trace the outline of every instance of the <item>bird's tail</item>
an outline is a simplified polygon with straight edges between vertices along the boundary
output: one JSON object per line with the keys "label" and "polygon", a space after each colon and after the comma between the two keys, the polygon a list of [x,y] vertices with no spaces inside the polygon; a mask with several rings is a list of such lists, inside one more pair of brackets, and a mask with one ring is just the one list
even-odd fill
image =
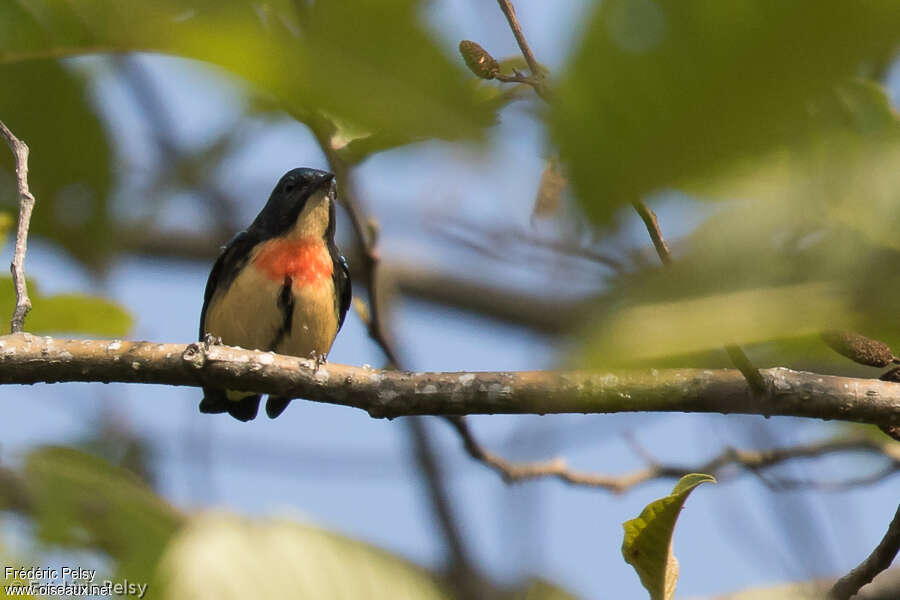
{"label": "bird's tail", "polygon": [[258,412],[261,395],[248,395],[236,400],[230,400],[224,390],[208,388],[204,388],[204,397],[201,401],[199,407],[200,412],[216,414],[226,412],[236,419],[246,422],[255,418]]}
{"label": "bird's tail", "polygon": [[279,416],[286,408],[292,399],[290,398],[273,396],[269,396],[266,403],[266,413],[269,418],[273,419]]}

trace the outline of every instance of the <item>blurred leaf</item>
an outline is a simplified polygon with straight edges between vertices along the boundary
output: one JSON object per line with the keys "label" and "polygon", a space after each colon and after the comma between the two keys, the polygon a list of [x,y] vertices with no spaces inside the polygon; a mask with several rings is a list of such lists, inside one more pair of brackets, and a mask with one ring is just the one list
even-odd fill
{"label": "blurred leaf", "polygon": [[[6,577],[6,568],[0,574],[0,598],[4,599],[13,597],[18,598],[28,598],[33,599],[37,597],[32,594],[8,594],[6,591],[6,586],[12,584],[26,584],[30,583],[20,578],[12,578]],[[4,566],[8,566],[14,568],[29,568],[29,566],[35,564],[33,559],[27,560],[19,560],[8,556],[0,549],[0,560]]]}
{"label": "blurred leaf", "polygon": [[841,365],[814,334],[818,331],[844,327],[895,346],[900,342],[900,321],[892,299],[900,292],[900,278],[892,266],[900,262],[900,244],[895,233],[900,227],[900,124],[881,86],[855,80],[836,87],[833,94],[823,96],[816,105],[816,118],[831,125],[832,136],[800,149],[787,149],[737,163],[693,191],[723,198],[742,198],[726,202],[686,239],[672,244],[677,260],[667,269],[647,268],[620,278],[601,299],[587,358],[593,364],[669,358],[716,348],[725,343],[751,344],[770,341],[768,362],[783,365],[811,359]]}
{"label": "blurred leaf", "polygon": [[193,518],[171,543],[160,565],[160,573],[168,598],[182,598],[223,600],[245,598],[250,588],[254,598],[265,599],[301,598],[305,600],[378,599],[450,600],[454,596],[438,577],[413,564],[367,544],[314,527],[285,520],[252,521],[225,514],[206,514]]}
{"label": "blurred leaf", "polygon": [[[900,143],[900,119],[890,103],[888,92],[884,86],[870,81],[854,79],[839,84],[810,104],[810,117],[818,126],[831,132],[830,137],[796,148],[784,148],[737,162],[713,176],[692,182],[683,187],[700,197],[735,198],[760,198],[789,203],[803,202],[833,204],[835,199],[845,203],[846,196],[866,199],[858,193],[858,176],[854,172],[866,167],[873,161],[893,161]],[[870,168],[864,177],[868,180],[877,172]],[[882,171],[878,179],[891,176],[890,172]]]}
{"label": "blurred leaf", "polygon": [[[194,516],[172,541],[161,561],[158,574],[166,598],[180,598],[224,600],[246,598],[248,588],[253,590],[253,597],[262,600],[283,600],[293,598],[305,600],[380,599],[450,600],[456,597],[444,577],[371,545],[317,527],[283,519],[251,520],[224,513],[207,513]],[[498,589],[493,597],[514,600],[573,600],[572,596],[557,586],[534,579],[521,588],[510,593]]]}
{"label": "blurred leaf", "polygon": [[851,311],[836,288],[823,284],[807,283],[775,288],[761,288],[687,299],[681,301],[646,304],[623,308],[596,330],[588,348],[590,360],[595,364],[609,364],[617,361],[630,362],[703,352],[730,344],[744,345],[780,339],[812,336],[833,325],[846,320]]}
{"label": "blurred leaf", "polygon": [[[133,319],[126,310],[110,300],[81,294],[64,294],[49,296],[42,296],[35,281],[28,280],[29,296],[32,302],[32,308],[25,320],[25,330],[34,333],[61,333],[102,335],[110,337],[124,337],[133,327]],[[0,315],[7,315],[11,318],[15,303],[15,292],[11,277],[0,277]]]}
{"label": "blurred leaf", "polygon": [[552,217],[559,213],[561,198],[567,184],[567,180],[561,171],[558,161],[552,159],[547,161],[546,165],[541,177],[532,214],[533,217],[542,218]]}
{"label": "blurred leaf", "polygon": [[[503,59],[499,61],[500,73],[507,75],[512,75],[517,71],[523,74],[530,74],[530,69],[528,63],[521,54],[517,54]],[[538,67],[544,77],[550,75],[550,70],[544,65],[538,62]]]}
{"label": "blurred leaf", "polygon": [[6,239],[12,230],[16,222],[16,220],[10,212],[0,212],[0,244],[6,244]]}
{"label": "blurred leaf", "polygon": [[550,117],[552,129],[575,190],[590,217],[605,224],[617,208],[652,191],[701,180],[739,161],[780,147],[804,145],[829,129],[812,114],[815,103],[835,85],[856,74],[864,62],[880,59],[900,42],[900,2],[871,0],[849,3],[839,0],[741,0],[730,2],[711,2],[704,0],[606,0],[598,5],[582,43],[560,79]]}
{"label": "blurred leaf", "polygon": [[[892,299],[900,292],[900,277],[891,266],[900,263],[900,251],[873,242],[835,219],[832,211],[812,208],[806,201],[793,204],[759,199],[729,203],[677,247],[677,260],[667,268],[648,268],[619,277],[598,301],[594,321],[586,330],[586,361],[590,366],[652,362],[655,366],[698,365],[686,355],[717,350],[727,343],[751,344],[776,341],[767,360],[758,362],[787,366],[802,358],[842,365],[847,361],[826,347],[817,334],[828,329],[849,329],[897,347],[900,342],[900,321]],[[895,218],[894,211],[881,217],[887,222]]]}
{"label": "blurred leaf", "polygon": [[147,581],[166,545],[182,522],[182,516],[129,471],[111,465],[103,460],[73,449],[58,447],[46,447],[30,452],[26,459],[24,470],[27,485],[34,502],[33,516],[36,522],[39,537],[46,542],[71,547],[100,549],[114,559],[118,566],[117,575],[141,582]]}
{"label": "blurred leaf", "polygon": [[674,596],[678,575],[678,563],[672,551],[672,543],[675,524],[685,501],[696,486],[708,482],[717,482],[711,475],[693,473],[683,476],[675,486],[671,494],[647,505],[638,517],[623,523],[625,533],[622,550],[626,562],[632,565],[649,593],[652,600],[671,600]]}
{"label": "blurred leaf", "polygon": [[[0,117],[30,149],[29,166],[29,186],[36,199],[30,232],[56,241],[76,258],[92,266],[100,266],[112,247],[111,225],[108,202],[111,184],[111,152],[105,129],[88,99],[85,81],[53,60],[36,60],[12,64],[0,64]],[[0,205],[15,215],[18,209],[13,157],[4,144],[0,150]],[[0,11],[0,22],[9,7],[5,2]],[[0,37],[0,47],[10,39]]]}
{"label": "blurred leaf", "polygon": [[294,2],[283,0],[262,4],[248,0],[163,0],[151,3],[135,0],[74,0],[63,3],[50,0],[21,0],[28,9],[0,8],[0,18],[10,30],[28,31],[34,36],[25,40],[22,34],[0,37],[0,62],[16,61],[28,56],[68,56],[87,53],[139,50],[164,52],[209,61],[232,71],[278,98],[290,112],[302,120],[314,112],[324,111],[366,130],[400,131],[406,136],[432,136],[452,138],[478,135],[490,122],[489,112],[475,101],[462,66],[445,54],[423,23],[415,0],[317,2],[299,12]]}
{"label": "blurred leaf", "polygon": [[105,414],[98,423],[92,425],[84,438],[71,444],[72,447],[103,459],[114,466],[124,468],[152,487],[155,480],[153,465],[154,459],[153,447],[149,439],[128,426],[114,415]]}
{"label": "blurred leaf", "polygon": [[540,579],[534,579],[527,583],[522,590],[515,592],[510,596],[510,600],[576,600],[576,597],[565,590],[556,585]]}

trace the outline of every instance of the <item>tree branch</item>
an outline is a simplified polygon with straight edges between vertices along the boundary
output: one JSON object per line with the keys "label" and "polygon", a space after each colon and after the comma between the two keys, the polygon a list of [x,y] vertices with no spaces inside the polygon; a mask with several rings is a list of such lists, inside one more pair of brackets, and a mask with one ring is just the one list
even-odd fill
{"label": "tree branch", "polygon": [[84,381],[148,383],[201,387],[209,386],[299,398],[360,408],[374,417],[421,415],[601,413],[660,411],[791,416],[877,424],[900,424],[900,383],[832,376],[776,368],[761,371],[768,393],[762,397],[754,396],[737,370],[676,369],[611,372],[560,371],[416,373],[362,368],[330,363],[315,369],[312,360],[231,347],[101,340],[67,340],[21,333],[0,337],[0,383],[27,384]]}
{"label": "tree branch", "polygon": [[4,123],[0,120],[0,134],[6,141],[14,155],[19,209],[19,214],[14,254],[10,267],[16,294],[16,304],[10,325],[11,334],[23,331],[25,317],[31,308],[31,302],[28,296],[24,267],[25,256],[27,249],[27,239],[31,216],[35,200],[29,189],[28,180],[28,161],[29,149],[27,145],[16,137]]}
{"label": "tree branch", "polygon": [[500,8],[504,14],[514,35],[518,45],[533,77],[533,80],[526,80],[522,78],[517,79],[516,82],[526,83],[532,86],[541,97],[547,100],[545,88],[543,84],[543,72],[528,44],[516,15],[514,7],[509,0],[497,0]]}
{"label": "tree branch", "polygon": [[519,482],[542,477],[554,477],[566,483],[601,488],[619,494],[639,485],[656,479],[678,479],[686,474],[695,472],[706,473],[721,478],[719,473],[728,466],[736,465],[755,472],[796,458],[812,458],[831,453],[854,451],[869,452],[887,457],[893,463],[883,471],[886,475],[900,470],[900,445],[889,442],[880,443],[866,438],[832,439],[806,445],[760,450],[744,450],[728,448],[712,459],[700,465],[683,465],[663,464],[651,459],[649,466],[620,475],[604,475],[577,471],[569,468],[563,458],[527,463],[513,463],[482,449],[476,444],[470,444],[468,431],[460,431],[468,453],[499,473],[506,482]]}
{"label": "tree branch", "polygon": [[889,567],[900,550],[900,505],[897,510],[882,540],[867,558],[857,567],[836,582],[829,592],[829,598],[833,600],[846,600],[852,597],[865,585],[869,583],[880,573]]}

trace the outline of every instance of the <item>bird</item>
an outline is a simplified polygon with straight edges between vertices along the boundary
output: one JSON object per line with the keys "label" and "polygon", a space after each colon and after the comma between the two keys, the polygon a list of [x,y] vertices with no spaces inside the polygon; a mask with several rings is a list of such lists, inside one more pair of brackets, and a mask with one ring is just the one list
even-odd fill
{"label": "bird", "polygon": [[[351,300],[351,284],[348,265],[334,242],[336,183],[333,173],[310,168],[294,168],[282,176],[265,205],[249,227],[235,235],[222,251],[212,268],[206,285],[199,329],[201,343],[218,343],[309,358],[316,360],[316,368],[325,362],[334,340],[342,325]],[[202,413],[227,413],[241,421],[253,420],[258,412],[262,395],[204,386],[199,409]],[[290,402],[290,398],[268,396],[265,413],[273,419],[280,415]]]}

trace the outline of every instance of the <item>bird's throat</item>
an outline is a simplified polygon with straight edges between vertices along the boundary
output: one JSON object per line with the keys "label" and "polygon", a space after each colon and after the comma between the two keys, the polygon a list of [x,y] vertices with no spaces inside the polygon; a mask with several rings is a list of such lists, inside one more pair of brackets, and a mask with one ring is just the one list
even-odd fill
{"label": "bird's throat", "polygon": [[294,239],[277,239],[268,241],[261,245],[258,252],[252,262],[265,276],[273,281],[282,282],[289,276],[295,285],[312,285],[323,279],[332,277],[333,265],[327,246],[321,238],[296,238]]}

